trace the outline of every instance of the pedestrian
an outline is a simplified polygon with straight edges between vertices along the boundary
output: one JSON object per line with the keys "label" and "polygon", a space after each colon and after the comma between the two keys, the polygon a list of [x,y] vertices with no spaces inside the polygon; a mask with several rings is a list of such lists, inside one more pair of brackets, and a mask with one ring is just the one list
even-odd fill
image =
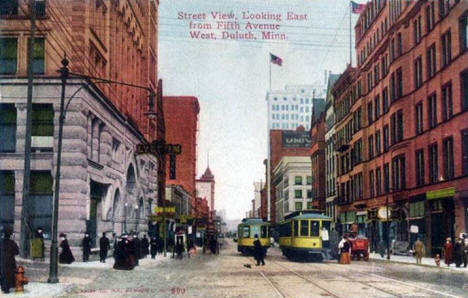
{"label": "pedestrian", "polygon": [[264,250],[260,241],[258,237],[258,234],[256,234],[255,237],[256,240],[254,242],[254,258],[255,258],[257,263],[255,264],[258,266],[259,266],[261,262],[262,267],[263,266],[265,265],[264,258]]}
{"label": "pedestrian", "polygon": [[1,291],[5,293],[9,293],[9,290],[6,285],[6,281],[4,272],[3,267],[3,236],[4,238],[3,231],[3,225],[0,225],[0,287]]}
{"label": "pedestrian", "polygon": [[332,227],[330,234],[330,244],[331,254],[334,259],[339,260],[339,252],[338,245],[340,241],[340,238],[338,232],[333,228]]}
{"label": "pedestrian", "polygon": [[44,260],[44,241],[43,232],[42,228],[37,228],[34,237],[31,241],[31,257],[33,260],[36,259]]}
{"label": "pedestrian", "polygon": [[459,268],[463,262],[463,249],[464,243],[461,241],[463,241],[460,237],[455,244],[454,247],[454,261],[456,265],[457,268]]}
{"label": "pedestrian", "polygon": [[142,258],[146,258],[149,253],[149,241],[145,234],[144,236],[143,234],[143,239],[141,240],[141,244]]}
{"label": "pedestrian", "polygon": [[128,239],[127,239],[126,235],[121,235],[123,236],[119,239],[118,239],[116,244],[114,256],[115,262],[113,268],[117,270],[131,270],[135,267],[132,264],[128,253],[127,246],[129,243]]}
{"label": "pedestrian", "polygon": [[425,248],[423,243],[418,237],[417,239],[413,246],[414,251],[414,255],[416,259],[416,263],[418,264],[422,264],[422,258],[425,254]]}
{"label": "pedestrian", "polygon": [[137,266],[139,263],[139,261],[142,257],[141,244],[141,240],[139,238],[138,234],[135,232],[134,231],[133,237],[133,241],[135,248],[135,254],[137,262]]}
{"label": "pedestrian", "polygon": [[151,249],[150,247],[151,257],[153,259],[155,259],[155,257],[158,251],[158,240],[157,238],[153,236],[150,241]]}
{"label": "pedestrian", "polygon": [[435,262],[437,267],[440,267],[440,255],[438,254],[437,253],[434,260]]}
{"label": "pedestrian", "polygon": [[182,237],[177,237],[176,242],[175,248],[176,252],[177,259],[182,259],[183,257],[184,248],[183,239]]}
{"label": "pedestrian", "polygon": [[105,263],[107,257],[108,251],[110,248],[110,242],[108,238],[106,237],[106,233],[104,232],[103,231],[102,236],[100,239],[100,261],[101,263]]}
{"label": "pedestrian", "polygon": [[445,264],[449,267],[453,260],[453,247],[451,243],[451,239],[447,237],[446,242],[444,245],[444,258]]}
{"label": "pedestrian", "polygon": [[464,265],[464,268],[466,268],[468,263],[468,237],[465,237],[464,240],[463,253],[464,257],[463,261]]}
{"label": "pedestrian", "polygon": [[88,262],[90,253],[91,251],[91,238],[90,238],[88,233],[85,233],[85,235],[83,239],[82,240],[83,259],[83,262]]}
{"label": "pedestrian", "polygon": [[340,258],[339,263],[342,264],[350,264],[350,256],[351,246],[347,236],[348,235],[344,235],[338,246],[338,247],[340,250]]}
{"label": "pedestrian", "polygon": [[66,237],[66,234],[62,233],[59,236],[61,240],[60,246],[62,249],[62,250],[59,256],[59,263],[66,264],[70,264],[74,262],[75,260],[72,253]]}
{"label": "pedestrian", "polygon": [[3,270],[3,291],[8,294],[10,289],[15,287],[16,281],[16,263],[15,256],[19,254],[19,250],[18,246],[15,241],[11,239],[12,233],[12,229],[5,229],[4,234],[2,246],[2,264],[0,264]]}
{"label": "pedestrian", "polygon": [[387,248],[386,242],[382,239],[378,242],[378,251],[382,259],[383,257],[384,259],[385,255]]}
{"label": "pedestrian", "polygon": [[163,254],[164,250],[164,240],[160,237],[158,235],[157,240],[157,246],[158,252],[159,254]]}

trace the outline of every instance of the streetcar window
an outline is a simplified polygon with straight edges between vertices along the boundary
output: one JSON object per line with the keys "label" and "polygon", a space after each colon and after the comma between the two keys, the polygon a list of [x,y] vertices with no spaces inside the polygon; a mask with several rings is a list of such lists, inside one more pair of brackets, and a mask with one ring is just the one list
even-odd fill
{"label": "streetcar window", "polygon": [[317,221],[311,221],[311,235],[309,236],[314,237],[318,237],[319,235],[319,222]]}
{"label": "streetcar window", "polygon": [[260,236],[260,226],[258,225],[252,225],[251,228],[251,233],[252,237],[253,237],[257,236],[255,235]]}
{"label": "streetcar window", "polygon": [[242,238],[249,238],[250,236],[250,231],[249,226],[244,226],[243,229],[242,234]]}
{"label": "streetcar window", "polygon": [[299,236],[299,221],[295,220],[294,223],[294,236]]}
{"label": "streetcar window", "polygon": [[259,237],[263,238],[267,238],[268,237],[267,233],[268,235],[267,230],[268,232],[267,226],[263,225],[262,227],[261,225],[261,236]]}
{"label": "streetcar window", "polygon": [[301,236],[309,236],[309,221],[307,220],[301,220]]}

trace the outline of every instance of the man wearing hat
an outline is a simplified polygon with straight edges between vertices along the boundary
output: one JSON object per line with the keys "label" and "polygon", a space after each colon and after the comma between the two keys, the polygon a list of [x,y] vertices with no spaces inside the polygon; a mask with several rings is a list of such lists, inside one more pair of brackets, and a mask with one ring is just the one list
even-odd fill
{"label": "man wearing hat", "polygon": [[3,231],[4,233],[3,227],[4,226],[0,225],[0,281],[1,291],[3,291],[5,293],[9,293],[9,289],[7,287],[4,270],[3,267],[3,258],[4,260],[3,253]]}
{"label": "man wearing hat", "polygon": [[3,282],[2,288],[5,293],[8,293],[10,288],[15,288],[16,278],[15,274],[16,272],[16,263],[15,256],[19,254],[19,249],[15,241],[11,239],[12,231],[11,229],[6,229],[4,233],[3,241],[2,246],[2,261],[1,265],[5,282]]}

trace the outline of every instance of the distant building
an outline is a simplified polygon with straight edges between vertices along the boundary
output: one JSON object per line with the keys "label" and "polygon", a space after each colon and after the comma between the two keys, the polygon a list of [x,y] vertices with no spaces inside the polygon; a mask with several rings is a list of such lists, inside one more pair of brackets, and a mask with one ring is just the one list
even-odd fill
{"label": "distant building", "polygon": [[311,165],[310,156],[283,156],[276,166],[273,170],[272,181],[272,188],[275,194],[275,222],[277,223],[283,220],[283,217],[295,211],[299,211],[312,208],[312,188]]}
{"label": "distant building", "polygon": [[260,217],[261,199],[261,192],[263,188],[265,183],[261,181],[259,182],[255,182],[253,183],[254,187],[254,206],[253,208],[255,217]]}
{"label": "distant building", "polygon": [[325,103],[324,99],[326,90],[324,86],[320,85],[287,85],[285,90],[268,92],[266,98],[268,107],[269,129],[293,130],[302,125],[306,130],[310,130],[310,122],[314,106],[318,110],[323,110]]}
{"label": "distant building", "polygon": [[325,150],[326,146],[325,139],[325,113],[323,113],[316,119],[314,118],[312,122],[312,127],[310,131],[311,139],[311,165],[312,175],[311,179],[312,189],[312,207],[324,210],[325,206],[326,191],[325,174],[326,167],[325,166]]}
{"label": "distant building", "polygon": [[209,211],[212,212],[215,210],[215,178],[211,171],[211,170],[208,166],[204,173],[200,178],[196,180],[196,186],[197,196],[206,199],[208,204]]}

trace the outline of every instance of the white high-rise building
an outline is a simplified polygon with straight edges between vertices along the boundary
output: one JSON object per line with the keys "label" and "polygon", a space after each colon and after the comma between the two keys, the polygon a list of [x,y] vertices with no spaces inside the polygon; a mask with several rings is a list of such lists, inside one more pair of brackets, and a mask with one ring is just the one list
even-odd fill
{"label": "white high-rise building", "polygon": [[267,96],[266,96],[268,107],[269,129],[294,130],[301,125],[307,130],[310,130],[311,117],[314,105],[321,105],[318,110],[322,111],[325,104],[326,88],[320,84],[315,84],[313,85],[287,85],[284,90],[275,90],[267,92]]}

